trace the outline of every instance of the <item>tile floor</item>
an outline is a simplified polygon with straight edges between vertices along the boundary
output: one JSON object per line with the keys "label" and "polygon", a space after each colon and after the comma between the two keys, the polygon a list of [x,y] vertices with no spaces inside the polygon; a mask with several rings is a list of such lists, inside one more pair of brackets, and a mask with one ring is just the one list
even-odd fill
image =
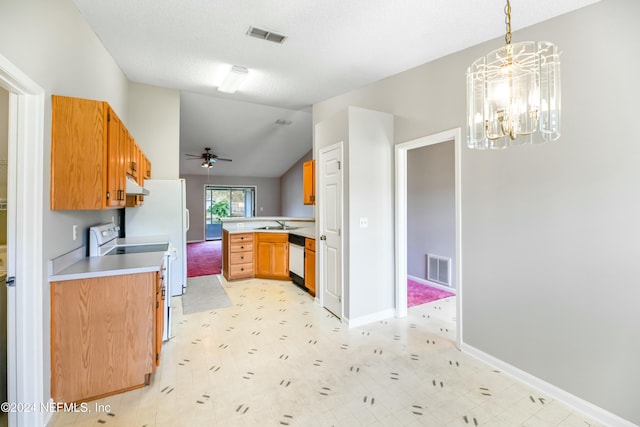
{"label": "tile floor", "polygon": [[163,346],[162,362],[150,385],[141,389],[91,402],[89,408],[101,405],[110,411],[80,413],[58,412],[50,422],[50,426],[305,426],[545,426],[584,427],[597,425],[569,408],[532,390],[455,349],[455,297],[410,308],[408,318],[387,320],[349,330],[329,313],[314,303],[311,297],[290,283],[255,279],[228,284],[221,279],[234,306],[183,316],[179,297],[172,300],[174,312],[173,338]]}

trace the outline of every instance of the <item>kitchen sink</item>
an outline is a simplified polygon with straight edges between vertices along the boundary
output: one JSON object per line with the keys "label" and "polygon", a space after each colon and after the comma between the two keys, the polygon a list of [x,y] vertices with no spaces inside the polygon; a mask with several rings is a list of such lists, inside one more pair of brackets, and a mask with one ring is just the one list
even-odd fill
{"label": "kitchen sink", "polygon": [[282,226],[280,225],[277,225],[273,226],[266,226],[255,228],[258,230],[295,230],[299,227]]}

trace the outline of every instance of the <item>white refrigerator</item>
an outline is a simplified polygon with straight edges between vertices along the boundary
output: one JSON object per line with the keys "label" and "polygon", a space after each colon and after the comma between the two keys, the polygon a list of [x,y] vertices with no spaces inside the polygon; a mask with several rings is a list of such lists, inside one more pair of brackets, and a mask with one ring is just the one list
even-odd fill
{"label": "white refrigerator", "polygon": [[139,237],[168,236],[170,244],[175,248],[177,259],[170,264],[170,276],[168,282],[170,296],[182,295],[186,291],[187,281],[186,250],[186,235],[189,225],[189,214],[186,208],[186,187],[184,179],[168,180],[152,180],[144,180],[144,186],[151,194],[144,196],[144,205],[133,208],[125,208],[125,237]]}

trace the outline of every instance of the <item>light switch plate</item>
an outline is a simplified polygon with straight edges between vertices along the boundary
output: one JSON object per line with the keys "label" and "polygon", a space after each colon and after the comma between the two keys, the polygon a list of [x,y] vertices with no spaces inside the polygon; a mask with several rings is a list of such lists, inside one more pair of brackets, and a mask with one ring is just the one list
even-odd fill
{"label": "light switch plate", "polygon": [[368,218],[360,218],[360,228],[367,228],[368,226]]}

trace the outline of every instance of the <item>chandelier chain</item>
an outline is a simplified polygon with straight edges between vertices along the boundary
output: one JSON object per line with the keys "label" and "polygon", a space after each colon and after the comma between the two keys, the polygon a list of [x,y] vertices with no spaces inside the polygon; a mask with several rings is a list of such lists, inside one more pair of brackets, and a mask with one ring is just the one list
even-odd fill
{"label": "chandelier chain", "polygon": [[511,1],[507,0],[504,8],[505,18],[505,24],[506,28],[505,41],[507,45],[511,44],[511,9],[510,2]]}

